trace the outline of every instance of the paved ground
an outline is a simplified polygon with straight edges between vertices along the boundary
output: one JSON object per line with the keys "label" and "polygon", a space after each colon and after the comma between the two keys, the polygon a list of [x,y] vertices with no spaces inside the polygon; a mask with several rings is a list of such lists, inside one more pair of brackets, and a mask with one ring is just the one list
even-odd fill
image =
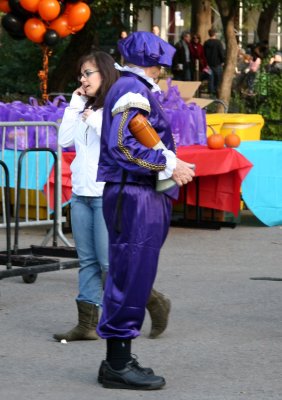
{"label": "paved ground", "polygon": [[[145,320],[141,337],[134,341],[133,348],[143,366],[149,366],[167,379],[167,385],[163,390],[152,392],[138,392],[103,389],[96,381],[98,367],[105,353],[105,341],[81,342],[63,344],[53,341],[52,333],[72,327],[77,318],[74,299],[76,294],[77,269],[39,274],[35,284],[24,284],[21,277],[11,277],[0,281],[0,400],[81,400],[96,399],[133,400],[137,399],[188,400],[266,400],[282,398],[282,281],[252,280],[251,277],[265,277],[282,278],[282,227],[267,228],[260,225],[247,214],[235,229],[224,228],[218,231],[181,228],[171,228],[161,255],[159,271],[155,287],[169,296],[173,305],[169,327],[160,339],[152,340],[147,338],[150,326],[149,316]],[[45,232],[38,228],[21,233],[20,242],[23,246],[40,243]],[[1,233],[2,250],[5,245],[3,234]]]}

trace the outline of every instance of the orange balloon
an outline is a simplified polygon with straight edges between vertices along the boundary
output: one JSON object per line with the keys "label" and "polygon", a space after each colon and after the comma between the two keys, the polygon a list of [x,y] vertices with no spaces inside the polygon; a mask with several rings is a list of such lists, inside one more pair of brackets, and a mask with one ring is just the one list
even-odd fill
{"label": "orange balloon", "polygon": [[11,12],[11,8],[10,8],[8,0],[0,0],[0,11],[5,12],[3,13],[7,13]]}
{"label": "orange balloon", "polygon": [[91,13],[90,8],[86,3],[82,2],[78,2],[71,7],[67,15],[68,19],[68,22],[70,26],[75,26],[79,25],[84,24],[87,22],[90,17]]}
{"label": "orange balloon", "polygon": [[60,13],[61,8],[59,2],[56,0],[40,0],[39,3],[38,8],[38,12],[42,19],[48,21],[55,20],[53,19],[57,18]]}
{"label": "orange balloon", "polygon": [[24,26],[24,31],[27,38],[32,41],[36,43],[40,43],[43,42],[44,38],[44,34],[45,34],[47,29],[45,25],[40,19],[36,18],[31,18],[26,21],[26,22]]}
{"label": "orange balloon", "polygon": [[49,27],[49,29],[52,29],[56,31],[61,38],[65,37],[72,33],[70,28],[69,27],[67,16],[63,15],[52,21]]}
{"label": "orange balloon", "polygon": [[65,7],[64,14],[64,15],[68,15],[71,9],[71,8],[75,5],[71,3],[67,3]]}
{"label": "orange balloon", "polygon": [[34,13],[36,12],[38,8],[38,4],[40,0],[20,0],[20,4],[24,9]]}
{"label": "orange balloon", "polygon": [[82,30],[85,25],[86,24],[80,24],[82,25],[73,26],[69,27],[71,28],[71,32],[74,33],[78,32],[78,31]]}

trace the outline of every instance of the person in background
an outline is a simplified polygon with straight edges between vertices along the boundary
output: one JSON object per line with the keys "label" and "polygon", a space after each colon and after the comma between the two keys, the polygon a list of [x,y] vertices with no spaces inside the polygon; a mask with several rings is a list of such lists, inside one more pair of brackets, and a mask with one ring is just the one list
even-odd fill
{"label": "person in background", "polygon": [[193,33],[191,42],[189,43],[189,47],[191,58],[192,64],[193,80],[201,80],[202,75],[204,70],[207,66],[207,62],[205,57],[203,45],[201,44],[201,40],[200,35],[196,34],[194,34]]}
{"label": "person in background", "polygon": [[205,41],[203,46],[204,48],[204,52],[208,65],[211,70],[211,73],[208,81],[208,85],[209,93],[216,96],[218,95],[218,90],[222,80],[223,66],[224,61],[225,57],[223,45],[219,39],[217,39],[217,33],[215,29],[211,28],[208,32],[209,35],[209,39]]}
{"label": "person in background", "polygon": [[256,44],[254,50],[258,57],[262,60],[266,59],[269,55],[270,50],[269,48],[269,44],[268,40],[262,40],[262,41]]}
{"label": "person in background", "polygon": [[151,30],[153,34],[158,35],[156,36],[160,36],[160,27],[157,25],[153,25],[152,28],[152,30]]}
{"label": "person in background", "polygon": [[249,70],[246,76],[247,88],[247,95],[251,96],[255,95],[254,91],[255,81],[257,74],[260,69],[261,63],[261,59],[258,54],[256,48],[253,48],[251,56],[249,62]]}
{"label": "person in background", "polygon": [[270,58],[269,63],[266,67],[266,71],[273,74],[282,75],[282,54],[281,52],[277,52],[274,56]]}
{"label": "person in background", "polygon": [[249,70],[249,63],[251,56],[248,54],[246,52],[243,48],[238,48],[237,59],[237,63],[235,69],[235,73],[234,78],[232,83],[233,87],[232,87],[235,92],[240,91],[244,91],[244,87],[246,79],[247,74]]}
{"label": "person in background", "polygon": [[191,38],[190,31],[186,30],[182,32],[180,41],[176,43],[175,47],[176,49],[172,62],[172,69],[173,79],[181,81],[192,81],[192,61],[190,51],[190,44]]}
{"label": "person in background", "polygon": [[[104,187],[104,182],[97,182],[97,173],[100,150],[100,142],[102,123],[102,116],[105,97],[109,89],[119,76],[112,57],[104,52],[99,51],[86,54],[78,61],[78,74],[80,85],[74,92],[69,105],[65,111],[59,131],[59,143],[63,148],[75,145],[76,155],[71,165],[72,179],[71,219],[72,231],[80,265],[79,272],[79,289],[76,301],[78,312],[78,324],[72,329],[66,332],[54,334],[54,338],[58,341],[94,340],[99,339],[96,330],[102,297],[103,281],[108,269],[108,234],[102,210],[102,198]],[[167,326],[170,309],[170,301],[153,288],[147,304],[147,306],[152,322],[150,338],[154,338],[161,334]]]}
{"label": "person in background", "polygon": [[126,38],[128,35],[127,31],[125,30],[124,30],[120,32],[119,38],[122,39]]}
{"label": "person in background", "polygon": [[[110,248],[109,270],[104,292],[103,309],[97,329],[98,334],[107,341],[106,359],[101,362],[97,380],[106,388],[149,390],[159,389],[165,385],[165,379],[154,374],[152,368],[143,368],[131,354],[131,343],[140,333],[145,314],[145,309],[156,275],[160,251],[169,230],[172,205],[172,198],[178,197],[177,185],[164,192],[156,192],[156,183],[158,179],[172,178],[176,184],[181,186],[191,181],[194,175],[193,166],[176,158],[176,150],[169,122],[162,108],[152,92],[160,89],[155,82],[158,78],[161,67],[170,67],[175,48],[150,32],[135,32],[119,42],[119,49],[125,60],[124,67],[117,66],[122,75],[112,87],[107,95],[104,107],[101,147],[98,174],[98,180],[106,182],[103,199],[103,210],[109,234]],[[146,117],[166,148],[157,150],[145,146],[136,139],[131,125],[133,120],[137,115]]]}
{"label": "person in background", "polygon": [[[113,57],[117,63],[118,62],[121,65],[123,65],[124,60],[119,51],[118,47],[117,45],[114,51]],[[119,34],[118,40],[126,38],[128,35],[128,34],[126,30],[122,30]]]}

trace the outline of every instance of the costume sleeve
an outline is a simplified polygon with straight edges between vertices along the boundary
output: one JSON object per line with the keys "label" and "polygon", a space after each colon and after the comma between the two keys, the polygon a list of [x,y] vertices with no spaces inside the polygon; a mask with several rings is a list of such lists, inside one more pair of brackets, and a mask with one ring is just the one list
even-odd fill
{"label": "costume sleeve", "polygon": [[58,141],[60,146],[64,147],[68,147],[74,145],[74,134],[81,114],[84,108],[86,101],[82,96],[78,96],[77,94],[73,94],[72,99],[71,97],[70,105],[65,109],[62,121],[60,125],[58,137]]}
{"label": "costume sleeve", "polygon": [[127,93],[117,101],[112,110],[113,119],[110,129],[110,135],[109,150],[116,161],[123,168],[137,174],[146,175],[155,175],[159,172],[165,170],[166,166],[166,157],[162,154],[164,150],[155,150],[144,146],[133,136],[128,126],[131,119],[138,113],[142,113],[149,116],[151,110],[149,102],[147,98],[138,93]]}

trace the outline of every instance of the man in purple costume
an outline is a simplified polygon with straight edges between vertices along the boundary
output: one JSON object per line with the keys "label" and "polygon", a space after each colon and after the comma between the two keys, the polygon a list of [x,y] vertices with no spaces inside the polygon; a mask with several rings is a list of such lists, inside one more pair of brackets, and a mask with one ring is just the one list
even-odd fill
{"label": "man in purple costume", "polygon": [[[121,77],[112,87],[107,96],[104,107],[98,179],[106,182],[103,198],[103,210],[109,234],[110,249],[109,260],[110,265],[104,293],[103,310],[97,330],[98,334],[107,341],[107,357],[101,364],[98,377],[98,381],[108,388],[118,388],[146,390],[158,389],[166,385],[163,377],[155,375],[151,368],[143,368],[131,354],[131,340],[139,336],[145,314],[145,308],[156,276],[159,254],[168,232],[171,214],[171,199],[178,196],[177,186],[164,192],[156,192],[156,181],[172,178],[179,187],[191,181],[194,175],[193,166],[176,158],[176,150],[170,126],[164,113],[152,92],[159,89],[155,82],[159,75],[161,66],[170,67],[175,49],[156,35],[148,32],[135,32],[118,43],[119,49],[126,62],[124,67],[116,66],[121,72]],[[136,140],[129,128],[129,122],[138,112],[146,116],[167,149],[156,150],[148,148]]]}

